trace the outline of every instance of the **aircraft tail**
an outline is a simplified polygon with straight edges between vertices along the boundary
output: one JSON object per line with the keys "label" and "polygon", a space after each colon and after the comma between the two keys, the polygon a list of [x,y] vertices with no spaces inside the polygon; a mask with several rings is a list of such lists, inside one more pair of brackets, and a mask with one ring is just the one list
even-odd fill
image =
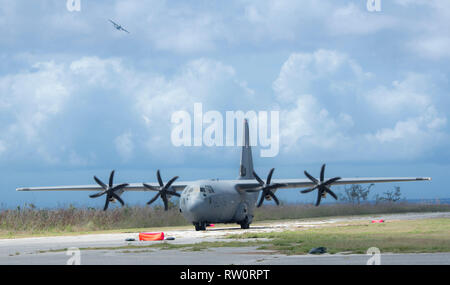
{"label": "aircraft tail", "polygon": [[241,155],[241,157],[239,179],[254,179],[253,171],[253,167],[252,152],[250,144],[249,131],[248,120],[244,119],[243,139],[243,143]]}

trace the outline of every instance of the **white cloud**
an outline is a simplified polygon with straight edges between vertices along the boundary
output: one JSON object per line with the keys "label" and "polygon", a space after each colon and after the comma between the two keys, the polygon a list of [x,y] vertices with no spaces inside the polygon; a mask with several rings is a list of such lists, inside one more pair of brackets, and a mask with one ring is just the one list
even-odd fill
{"label": "white cloud", "polygon": [[394,2],[399,5],[403,6],[418,5],[426,5],[433,4],[430,2],[435,2],[440,0],[431,1],[427,0],[395,0]]}
{"label": "white cloud", "polygon": [[[282,66],[280,74],[273,84],[275,93],[281,105],[281,142],[283,152],[291,157],[294,152],[300,159],[314,161],[317,154],[324,155],[330,160],[378,160],[407,159],[419,157],[428,151],[444,143],[447,137],[445,130],[447,118],[434,104],[433,79],[428,76],[416,73],[408,73],[403,80],[395,80],[390,87],[379,84],[376,88],[367,91],[363,86],[370,86],[377,77],[362,70],[354,60],[343,54],[336,52],[322,50],[311,53],[292,54]],[[343,93],[338,96],[330,92],[323,92],[331,89],[336,90],[345,85],[354,86],[355,92]],[[359,74],[362,76],[345,77],[341,80],[335,75],[343,73],[344,66],[354,75]],[[381,118],[377,121],[370,121],[370,118]],[[313,84],[316,80],[320,84]]]}
{"label": "white cloud", "polygon": [[277,40],[285,40],[292,41],[301,39],[305,37],[306,30],[312,26],[321,27],[321,19],[327,17],[332,9],[330,2],[326,1],[320,1],[320,3],[316,1],[285,1],[261,0],[259,1],[242,1],[244,4],[244,19],[247,21],[243,23],[239,22],[234,24],[243,32],[237,34],[243,37],[258,40],[264,39]]}
{"label": "white cloud", "polygon": [[303,95],[298,97],[294,105],[290,108],[282,110],[280,115],[281,121],[281,131],[280,133],[282,146],[284,147],[284,151],[305,154],[312,149],[330,149],[335,147],[346,139],[341,131],[353,126],[353,120],[350,115],[343,113],[339,114],[338,118],[333,118],[325,108],[311,95]]}
{"label": "white cloud", "polygon": [[183,54],[187,53],[208,51],[215,49],[220,41],[229,41],[231,30],[227,28],[222,15],[212,10],[204,9],[201,7],[192,7],[191,5],[167,3],[163,1],[117,1],[114,6],[115,17],[123,22],[129,24],[129,28],[133,34],[139,34],[145,39],[150,41],[156,49],[163,50],[167,50]]}
{"label": "white cloud", "polygon": [[191,110],[195,102],[201,102],[207,106],[218,107],[222,103],[227,101],[234,102],[229,98],[239,98],[241,94],[228,94],[227,98],[222,95],[227,92],[227,88],[234,85],[242,91],[244,90],[239,83],[235,81],[235,72],[233,68],[217,61],[202,58],[188,62],[182,67],[180,72],[172,78],[167,78],[163,76],[156,76],[147,78],[146,82],[142,82],[134,96],[134,102],[136,110],[145,118],[146,124],[154,125],[160,124],[161,120],[166,119],[169,123],[171,113],[178,110],[185,109]]}
{"label": "white cloud", "polygon": [[409,73],[403,81],[396,81],[392,82],[392,87],[379,86],[376,88],[367,92],[364,96],[370,106],[374,107],[380,114],[398,114],[403,115],[407,112],[419,113],[427,109],[431,104],[431,98],[428,93],[427,86],[430,79],[426,76],[415,73]]}
{"label": "white cloud", "polygon": [[[255,92],[243,81],[236,78],[235,70],[230,66],[214,60],[203,58],[190,61],[182,66],[171,77],[136,69],[123,63],[121,59],[113,58],[84,57],[63,63],[47,62],[39,62],[29,70],[0,78],[0,107],[5,115],[9,115],[8,122],[2,126],[0,138],[2,145],[10,145],[17,141],[21,142],[16,148],[28,149],[32,148],[37,149],[33,153],[49,164],[68,163],[75,165],[85,165],[101,158],[90,156],[91,149],[72,149],[82,147],[74,142],[82,140],[82,136],[93,137],[99,140],[112,141],[112,147],[125,162],[131,160],[136,149],[147,151],[157,155],[168,151],[171,147],[169,138],[171,127],[170,119],[172,112],[184,109],[191,112],[195,102],[202,102],[206,111],[213,109],[223,111],[254,101]],[[122,131],[122,136],[110,137],[118,131]],[[84,115],[96,121],[86,122]],[[104,152],[111,147],[106,145]],[[122,124],[124,118],[128,121]]]}
{"label": "white cloud", "polygon": [[[145,139],[146,150],[151,152],[153,156],[163,156],[164,150],[169,151],[173,160],[181,161],[190,151],[182,148],[171,148],[170,139],[170,132],[173,126],[170,122],[172,113],[181,110],[185,110],[192,114],[194,103],[200,102],[203,106],[203,113],[213,109],[224,113],[229,110],[239,110],[248,106],[254,110],[256,94],[245,84],[236,77],[234,68],[217,61],[204,58],[200,58],[187,63],[172,77],[156,76],[147,80],[140,85],[133,98],[134,108],[143,120],[146,129],[144,133],[148,133]],[[198,155],[205,155],[208,151],[204,151]]]}
{"label": "white cloud", "polygon": [[410,49],[420,55],[426,57],[433,59],[450,58],[450,36],[437,35],[430,37],[423,37],[419,39],[412,40],[407,44]]}
{"label": "white cloud", "polygon": [[[297,53],[291,54],[287,61],[283,65],[278,77],[273,84],[273,87],[279,99],[286,102],[290,101],[294,101],[297,96],[309,91],[309,84],[314,80],[322,76],[328,71],[335,69],[342,63],[344,56],[332,51],[323,51],[321,50],[313,54],[307,53]],[[325,62],[329,62],[330,66],[324,65]]]}
{"label": "white cloud", "polygon": [[327,27],[331,34],[336,35],[363,35],[372,34],[385,29],[395,27],[397,23],[396,19],[388,15],[377,13],[371,13],[365,10],[365,5],[355,5],[354,3],[350,3],[344,7],[336,8],[329,19],[327,21]]}
{"label": "white cloud", "polygon": [[0,102],[2,102],[4,114],[8,114],[13,122],[7,126],[3,125],[2,132],[4,136],[18,135],[21,140],[24,139],[31,141],[40,140],[39,136],[49,120],[59,114],[70,96],[71,84],[64,70],[64,66],[53,62],[36,63],[31,70],[11,75],[0,77],[0,91],[1,97]]}
{"label": "white cloud", "polygon": [[[395,3],[401,6],[403,10],[410,12],[411,17],[405,17],[402,19],[404,23],[403,26],[405,30],[409,31],[411,36],[407,38],[406,42],[404,46],[415,54],[427,59],[435,60],[446,59],[450,58],[450,30],[442,28],[448,25],[448,20],[450,16],[450,7],[447,0],[436,0],[432,1],[424,0],[396,0]],[[417,8],[421,12],[417,14]]]}
{"label": "white cloud", "polygon": [[84,57],[80,59],[75,60],[71,63],[69,68],[71,73],[75,75],[83,78],[83,84],[87,84],[85,83],[107,87],[117,83],[114,81],[111,82],[111,77],[117,77],[117,75],[125,72],[120,59],[114,58],[101,59],[97,57]]}
{"label": "white cloud", "polygon": [[443,129],[447,122],[446,117],[436,111],[434,107],[429,107],[424,113],[418,116],[396,122],[393,128],[383,128],[373,133],[365,135],[366,140],[372,143],[371,149],[374,154],[379,153],[392,158],[413,159],[420,157],[428,151],[448,140],[448,136]]}
{"label": "white cloud", "polygon": [[370,77],[370,74],[363,72],[361,67],[354,61],[344,54],[336,51],[320,49],[312,53],[292,53],[289,57],[283,64],[278,77],[272,85],[278,99],[282,102],[286,102],[295,101],[296,96],[311,93],[315,83],[324,80],[331,83],[329,91],[345,92],[349,89],[353,89],[352,85],[348,83],[348,79],[338,78],[343,74],[349,75],[357,79],[357,81],[366,77]]}
{"label": "white cloud", "polygon": [[[181,162],[188,152],[170,146],[171,115],[173,111],[184,110],[191,112],[194,102],[202,102],[205,112],[212,109],[222,112],[230,110],[255,110],[255,106],[269,106],[280,110],[281,152],[291,157],[298,155],[305,159],[314,160],[317,154],[324,154],[333,159],[392,159],[410,157],[413,148],[415,155],[420,156],[435,145],[444,141],[447,118],[435,101],[433,85],[433,78],[416,73],[407,73],[405,77],[388,85],[373,81],[378,77],[364,70],[354,58],[337,51],[320,49],[310,53],[292,53],[281,67],[278,78],[273,82],[274,97],[267,99],[253,91],[238,75],[233,67],[216,60],[201,58],[189,61],[169,75],[140,70],[119,58],[84,57],[69,61],[56,63],[51,61],[39,62],[27,70],[0,77],[0,109],[7,118],[1,130],[0,143],[3,157],[12,147],[18,149],[33,149],[35,154],[48,163],[69,163],[73,165],[84,165],[98,161],[114,152],[125,162],[133,161],[137,152],[146,152],[156,159],[163,159],[167,155]],[[94,144],[87,149],[80,149],[80,137],[86,139],[104,140],[100,144],[106,143],[105,150],[100,150]],[[366,118],[380,118],[379,122],[370,121]],[[91,156],[94,151],[106,153]],[[366,86],[378,86],[366,91]],[[83,120],[86,115],[94,121]],[[443,138],[433,142],[433,137]]]}
{"label": "white cloud", "polygon": [[133,137],[131,133],[127,132],[122,134],[114,139],[114,143],[117,151],[122,158],[122,159],[126,161],[132,158],[134,149]]}

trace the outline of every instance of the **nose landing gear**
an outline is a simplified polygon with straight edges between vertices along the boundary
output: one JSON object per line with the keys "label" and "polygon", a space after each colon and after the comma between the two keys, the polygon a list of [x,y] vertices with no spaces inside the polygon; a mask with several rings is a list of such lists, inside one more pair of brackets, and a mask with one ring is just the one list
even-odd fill
{"label": "nose landing gear", "polygon": [[238,224],[241,226],[241,229],[249,229],[250,226],[250,222],[247,215],[244,220],[239,222]]}

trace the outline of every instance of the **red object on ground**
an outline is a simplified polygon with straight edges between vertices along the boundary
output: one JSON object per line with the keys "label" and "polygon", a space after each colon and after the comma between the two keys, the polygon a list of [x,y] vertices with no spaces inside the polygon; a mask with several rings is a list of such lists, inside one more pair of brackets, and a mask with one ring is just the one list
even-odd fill
{"label": "red object on ground", "polygon": [[160,233],[139,233],[139,240],[142,241],[153,241],[164,240],[164,233],[162,232],[158,232]]}
{"label": "red object on ground", "polygon": [[378,220],[372,220],[372,223],[384,223],[384,220],[382,219]]}
{"label": "red object on ground", "polygon": [[216,225],[214,224],[209,224],[208,227],[214,227]]}

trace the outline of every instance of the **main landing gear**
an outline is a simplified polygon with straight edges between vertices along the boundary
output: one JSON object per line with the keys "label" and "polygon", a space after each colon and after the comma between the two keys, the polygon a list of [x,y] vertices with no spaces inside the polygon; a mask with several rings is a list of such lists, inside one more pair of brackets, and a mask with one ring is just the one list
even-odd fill
{"label": "main landing gear", "polygon": [[207,223],[205,222],[195,222],[193,223],[195,227],[196,232],[197,231],[205,231],[206,229]]}
{"label": "main landing gear", "polygon": [[[198,231],[205,231],[207,226],[210,223],[204,222],[194,222],[193,225],[195,226],[195,230]],[[246,215],[245,219],[237,223],[240,225],[241,229],[249,229],[250,227],[250,223],[251,223],[247,216]]]}
{"label": "main landing gear", "polygon": [[238,223],[239,225],[240,223],[241,229],[249,229],[250,227],[250,223],[247,215],[244,220]]}

